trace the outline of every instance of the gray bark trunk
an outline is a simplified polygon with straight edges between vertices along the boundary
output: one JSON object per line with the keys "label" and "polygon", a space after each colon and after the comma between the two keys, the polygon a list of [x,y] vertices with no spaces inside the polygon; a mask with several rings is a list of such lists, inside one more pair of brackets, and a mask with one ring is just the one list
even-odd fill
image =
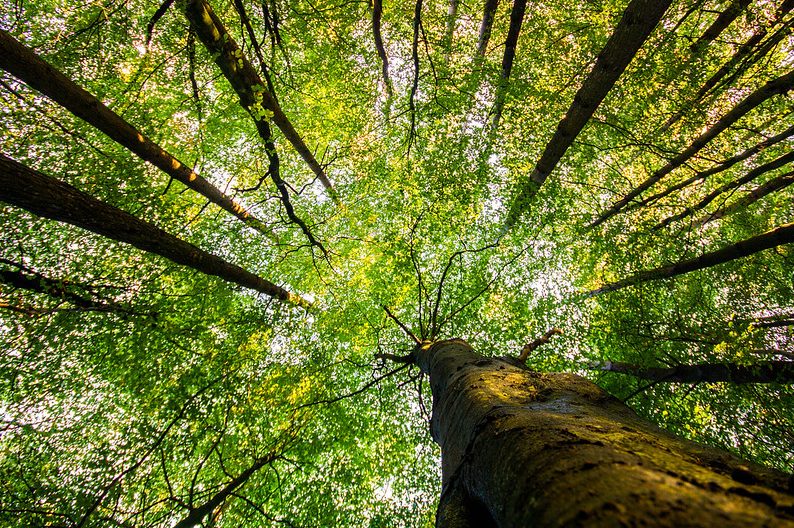
{"label": "gray bark trunk", "polygon": [[629,375],[654,382],[675,383],[699,383],[704,382],[713,383],[754,384],[763,383],[794,384],[794,361],[767,361],[744,365],[733,363],[707,363],[673,366],[675,367],[645,367],[630,363],[609,361],[591,365],[595,369]]}
{"label": "gray bark trunk", "polygon": [[429,376],[433,395],[432,436],[442,449],[442,492],[435,526],[447,528],[622,526],[730,526],[734,527],[794,526],[794,500],[784,474],[747,463],[722,451],[686,441],[663,431],[635,415],[629,408],[585,379],[571,374],[539,374],[509,359],[483,358],[462,340],[448,340],[422,346],[414,353],[419,367]]}

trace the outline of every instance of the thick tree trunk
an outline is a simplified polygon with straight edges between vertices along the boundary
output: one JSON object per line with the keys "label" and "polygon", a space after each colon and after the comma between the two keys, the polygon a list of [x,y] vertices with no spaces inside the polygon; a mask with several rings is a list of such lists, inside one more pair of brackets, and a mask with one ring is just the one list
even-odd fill
{"label": "thick tree trunk", "polygon": [[794,243],[794,223],[789,223],[769,231],[688,260],[681,261],[670,265],[639,272],[627,278],[606,285],[595,290],[590,291],[586,295],[590,297],[607,292],[618,290],[645,282],[667,278],[714,266],[751,255],[777,246]]}
{"label": "thick tree trunk", "polygon": [[106,106],[94,96],[78,86],[70,79],[40,58],[32,51],[0,29],[0,67],[65,108],[73,114],[96,128],[143,160],[155,166],[171,177],[197,192],[212,202],[262,233],[272,236],[272,229],[248,213],[244,208],[186,165],[167,152]]}
{"label": "thick tree trunk", "polygon": [[505,221],[504,230],[510,229],[521,217],[540,188],[596,110],[662,17],[670,3],[670,0],[632,0],[626,9],[620,21],[599,55],[592,70],[582,84],[566,114],[562,119],[531,174],[520,184]]}
{"label": "thick tree trunk", "polygon": [[765,383],[794,384],[794,361],[766,361],[745,365],[733,363],[709,363],[682,365],[671,367],[645,367],[631,363],[607,361],[602,363],[592,364],[594,369],[625,374],[654,382],[677,383],[723,382],[736,384]]}
{"label": "thick tree trunk", "polygon": [[714,138],[762,103],[773,96],[786,93],[794,87],[794,69],[780,77],[770,81],[749,95],[693,141],[687,148],[623,197],[590,224],[590,228],[596,227],[621,211],[626,205],[655,184],[675,169],[681,166],[696,154]]}
{"label": "thick tree trunk", "polygon": [[745,462],[723,451],[703,446],[672,436],[635,415],[629,408],[585,379],[572,374],[538,374],[509,359],[483,358],[462,340],[450,340],[425,345],[415,352],[417,364],[430,378],[433,395],[432,435],[442,450],[442,492],[435,526],[462,528],[586,526],[729,526],[733,527],[794,526],[794,500],[786,475]]}
{"label": "thick tree trunk", "polygon": [[130,244],[142,250],[153,253],[206,274],[212,275],[284,301],[306,307],[310,304],[300,297],[238,266],[228,262],[172,235],[130,214],[96,199],[63,182],[33,170],[5,156],[0,153],[0,201],[19,207],[39,216],[68,223],[118,241]]}

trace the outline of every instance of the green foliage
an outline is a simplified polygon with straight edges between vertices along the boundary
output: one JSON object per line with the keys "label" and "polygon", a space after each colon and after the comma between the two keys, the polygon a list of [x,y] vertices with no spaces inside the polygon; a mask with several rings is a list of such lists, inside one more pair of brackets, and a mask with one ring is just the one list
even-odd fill
{"label": "green foliage", "polygon": [[[523,345],[556,326],[564,331],[527,360],[532,369],[583,372],[663,427],[787,470],[794,468],[792,386],[644,385],[630,377],[587,371],[590,361],[626,361],[651,367],[722,360],[743,363],[794,356],[793,326],[760,324],[794,313],[794,255],[791,244],[719,266],[586,299],[582,293],[639,271],[691,258],[790,222],[794,216],[792,188],[782,189],[741,211],[701,226],[689,219],[655,230],[657,223],[699,202],[706,194],[791,150],[790,138],[708,178],[638,207],[634,205],[596,230],[584,226],[678,153],[744,96],[791,67],[791,38],[749,56],[725,81],[693,104],[695,93],[755,31],[772,37],[792,16],[776,17],[774,4],[756,2],[715,41],[694,53],[689,47],[712,22],[725,2],[675,3],[544,185],[521,223],[505,234],[501,225],[521,177],[530,172],[622,13],[626,2],[542,2],[527,10],[499,130],[489,132],[511,4],[501,2],[486,57],[474,59],[482,5],[459,3],[453,38],[445,48],[447,4],[425,2],[420,39],[420,66],[415,115],[411,115],[413,4],[384,2],[382,29],[395,94],[387,96],[366,2],[268,0],[244,4],[281,109],[323,166],[341,199],[337,207],[289,142],[273,127],[280,168],[296,213],[330,252],[322,255],[289,219],[268,174],[268,157],[252,121],[274,118],[261,104],[266,84],[249,87],[258,104],[245,108],[199,41],[191,53],[190,29],[177,1],[156,23],[147,47],[146,27],[159,4],[139,0],[0,2],[0,27],[36,52],[270,226],[275,236],[264,237],[159,172],[8,74],[0,71],[0,152],[114,205],[315,302],[307,313],[94,235],[0,205],[0,256],[121,310],[89,311],[57,296],[0,283],[0,524],[7,526],[173,526],[263,458],[273,456],[203,520],[205,526],[431,526],[440,485],[439,452],[428,432],[429,387],[413,368],[399,369],[374,354],[408,354],[413,344],[383,311],[385,305],[420,338],[464,338],[485,354],[518,356]],[[764,102],[643,196],[662,191],[792,126],[792,98],[781,95]],[[232,1],[212,5],[249,61],[261,65]],[[704,216],[786,171],[788,165],[711,203]]]}

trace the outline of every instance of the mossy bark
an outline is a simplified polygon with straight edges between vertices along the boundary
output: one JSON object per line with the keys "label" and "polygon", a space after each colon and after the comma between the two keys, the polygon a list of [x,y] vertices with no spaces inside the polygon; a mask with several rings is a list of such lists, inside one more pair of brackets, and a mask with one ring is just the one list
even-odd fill
{"label": "mossy bark", "polygon": [[432,435],[442,448],[442,494],[437,515],[438,527],[616,526],[794,526],[794,503],[789,476],[745,462],[723,451],[699,445],[664,432],[582,377],[564,373],[539,374],[508,358],[484,358],[462,340],[449,340],[427,345],[416,352],[416,360],[423,372],[429,374],[433,395]]}

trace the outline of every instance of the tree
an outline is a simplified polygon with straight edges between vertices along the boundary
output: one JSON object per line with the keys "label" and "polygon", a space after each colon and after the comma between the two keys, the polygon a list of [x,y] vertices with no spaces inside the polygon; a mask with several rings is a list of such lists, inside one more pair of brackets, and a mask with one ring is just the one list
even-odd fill
{"label": "tree", "polygon": [[11,526],[431,526],[487,526],[637,524],[790,525],[794,516],[790,476],[794,463],[792,220],[791,1],[610,2],[403,2],[120,0],[76,4],[44,1],[0,3],[0,464],[0,524]]}

